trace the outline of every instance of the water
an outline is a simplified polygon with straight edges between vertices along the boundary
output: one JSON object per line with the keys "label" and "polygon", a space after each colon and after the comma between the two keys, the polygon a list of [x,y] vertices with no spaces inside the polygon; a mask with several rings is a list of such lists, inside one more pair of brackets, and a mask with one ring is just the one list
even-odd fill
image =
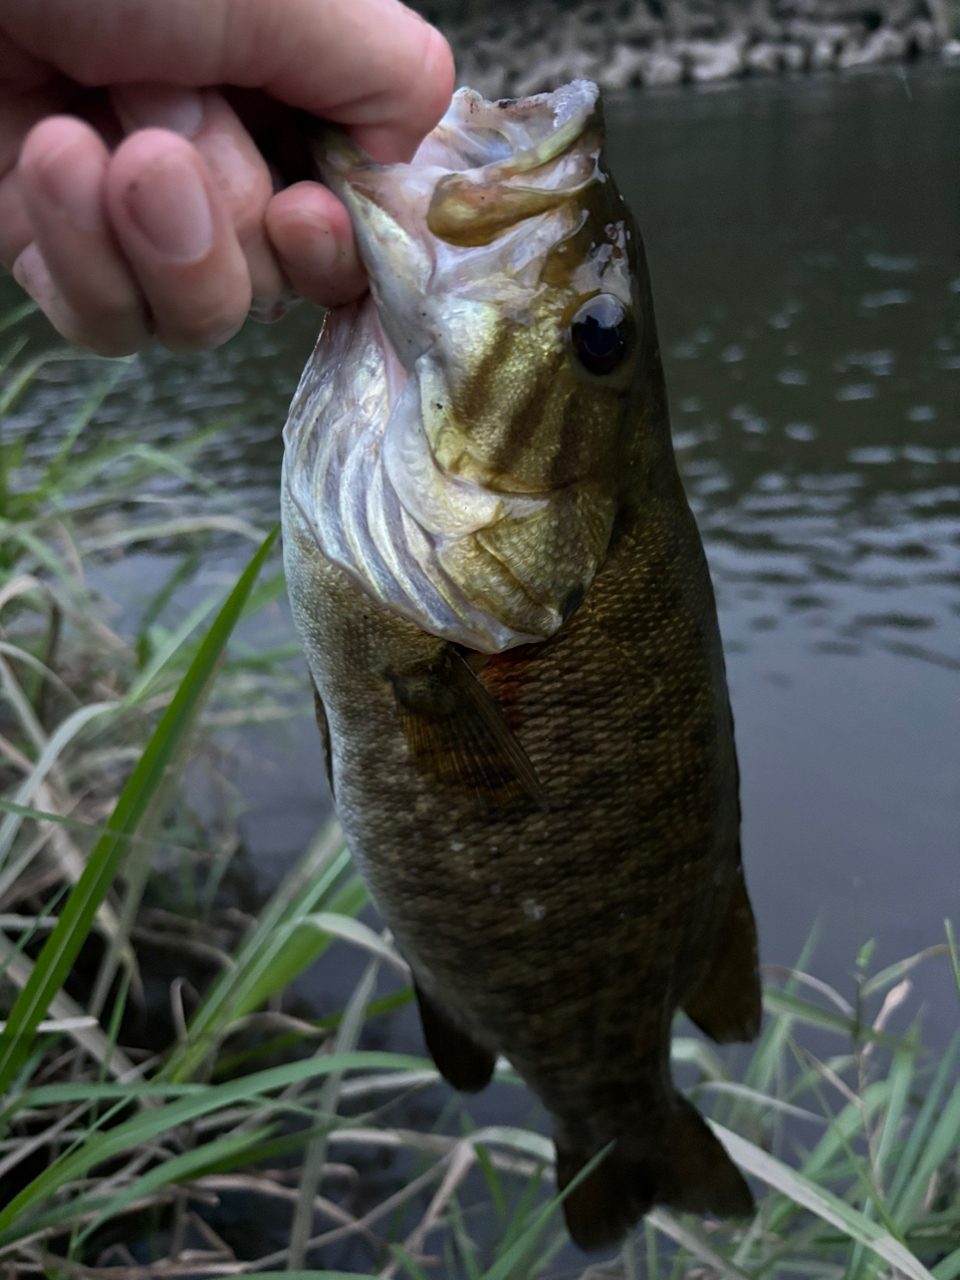
{"label": "water", "polygon": [[[817,971],[845,983],[859,943],[877,938],[876,959],[889,962],[943,936],[943,917],[960,915],[960,227],[960,76],[895,72],[801,84],[781,82],[611,103],[610,159],[647,240],[681,467],[707,547],[718,595],[743,774],[744,853],[767,961],[795,957],[818,914],[823,924]],[[928,976],[931,1032],[955,1027],[957,1008],[944,973]]]}
{"label": "water", "polygon": [[[742,762],[745,861],[760,924],[762,959],[785,964],[795,960],[818,917],[822,926],[814,970],[847,988],[858,946],[876,937],[875,963],[889,962],[942,939],[944,915],[960,923],[960,431],[960,73],[927,67],[819,80],[780,80],[616,98],[608,103],[610,159],[647,241],[680,462],[714,569]],[[220,353],[187,358],[154,351],[129,373],[110,413],[159,443],[224,415],[234,425],[206,465],[236,493],[236,510],[276,515],[281,427],[288,401],[317,331],[318,314],[304,307],[270,330],[251,325]],[[252,801],[243,831],[268,883],[280,875],[328,807],[315,732],[305,719],[285,737],[258,734],[256,748],[272,760],[245,770],[243,789]],[[64,370],[19,422],[37,454],[51,446],[48,426],[78,394]],[[957,1007],[944,964],[921,973],[928,1037],[941,1042],[956,1023]],[[401,1021],[397,1039],[416,1034]]]}

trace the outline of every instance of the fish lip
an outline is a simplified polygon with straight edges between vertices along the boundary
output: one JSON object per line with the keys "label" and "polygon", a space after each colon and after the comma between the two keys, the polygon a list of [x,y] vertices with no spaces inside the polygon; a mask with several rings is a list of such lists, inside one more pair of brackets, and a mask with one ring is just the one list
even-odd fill
{"label": "fish lip", "polygon": [[[352,181],[360,171],[410,170],[425,164],[454,173],[470,173],[496,165],[506,166],[511,173],[525,172],[550,161],[574,144],[600,109],[600,90],[593,81],[578,79],[555,90],[520,99],[504,98],[490,101],[469,87],[457,90],[445,115],[421,143],[411,162],[375,162],[342,127],[327,123],[321,124],[315,132],[313,150],[314,158],[323,181],[334,189]],[[473,117],[474,128],[478,128],[477,119],[495,111],[504,118],[503,123],[519,132],[519,128],[539,118],[551,126],[541,138],[524,147],[513,147],[509,156],[492,159],[483,164],[443,163],[442,147],[447,146],[449,160],[456,160],[455,144],[462,122],[457,119],[461,112]],[[501,135],[509,142],[509,135]]]}
{"label": "fish lip", "polygon": [[[577,80],[550,93],[491,102],[467,87],[456,91],[443,118],[421,144],[411,162],[382,163],[372,160],[342,127],[320,124],[314,140],[314,157],[322,180],[345,203],[354,225],[360,255],[373,281],[384,267],[364,233],[375,205],[378,216],[387,215],[431,257],[431,240],[463,245],[488,242],[503,230],[565,201],[594,181],[604,181],[598,162],[603,131],[600,91],[593,81]],[[473,240],[463,229],[474,225],[499,197],[504,192],[512,203],[485,239]]]}

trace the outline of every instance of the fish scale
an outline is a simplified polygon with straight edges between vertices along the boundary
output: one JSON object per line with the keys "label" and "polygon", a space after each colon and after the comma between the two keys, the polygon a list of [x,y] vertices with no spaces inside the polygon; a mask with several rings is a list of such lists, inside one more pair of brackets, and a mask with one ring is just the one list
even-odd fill
{"label": "fish scale", "polygon": [[[302,472],[325,451],[304,444],[337,436],[359,411],[330,395],[325,352],[338,349],[337,326],[355,321],[332,311],[288,424],[283,503],[285,562],[293,612],[314,682],[334,797],[353,856],[414,975],[427,1044],[443,1074],[458,1088],[481,1089],[502,1052],[554,1115],[558,1182],[565,1187],[591,1158],[612,1143],[604,1160],[568,1194],[563,1207],[573,1239],[585,1249],[615,1243],[653,1204],[719,1214],[750,1211],[750,1191],[709,1128],[671,1082],[669,1056],[671,1020],[680,1006],[715,1040],[753,1037],[761,1017],[755,931],[740,860],[737,764],[715,605],[703,549],[674,464],[650,293],[638,234],[602,166],[596,87],[582,84],[520,105],[525,131],[515,168],[527,185],[510,187],[504,213],[488,207],[515,172],[498,142],[486,178],[457,179],[458,155],[450,155],[451,180],[437,179],[433,200],[454,191],[457,265],[449,280],[438,266],[418,310],[397,283],[415,274],[390,258],[406,236],[420,235],[438,264],[451,260],[403,204],[418,166],[376,166],[334,134],[325,175],[349,206],[379,303],[423,318],[409,345],[430,352],[431,375],[480,396],[485,378],[484,437],[516,461],[510,493],[539,495],[540,507],[495,518],[480,534],[503,588],[477,587],[468,542],[450,557],[440,528],[422,532],[469,603],[463,640],[418,626],[406,598],[402,611],[317,533],[327,516],[309,506],[329,490]],[[514,299],[482,341],[452,343],[437,319],[451,284],[469,296],[472,259],[470,194],[483,192],[476,241],[484,254],[480,285],[489,295],[498,237],[527,231],[536,325],[517,317]],[[473,644],[488,608],[494,635],[529,591],[556,621],[544,639],[481,652]],[[431,165],[440,165],[442,139],[494,128],[506,108],[457,94],[451,127],[430,142]],[[420,428],[433,451],[446,431],[470,443],[471,418],[454,393],[437,400],[443,422],[425,418]],[[511,368],[511,385],[498,394],[491,351]],[[439,462],[420,481],[441,486],[457,454]],[[377,244],[364,241],[362,220],[377,200]],[[446,509],[442,489],[404,515]],[[622,315],[622,329],[598,335],[598,316]],[[534,395],[546,371],[564,394]],[[392,431],[388,408],[365,431]],[[351,371],[341,363],[334,372],[342,395]],[[389,334],[396,316],[363,331]],[[597,294],[614,300],[591,312]],[[526,395],[513,384],[527,370]],[[354,180],[364,198],[351,204]]]}

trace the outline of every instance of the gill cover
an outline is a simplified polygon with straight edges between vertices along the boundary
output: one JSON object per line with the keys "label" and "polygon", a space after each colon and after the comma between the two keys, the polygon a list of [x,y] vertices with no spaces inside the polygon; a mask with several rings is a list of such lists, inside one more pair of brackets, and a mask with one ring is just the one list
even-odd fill
{"label": "gill cover", "polygon": [[623,415],[628,374],[605,380],[578,357],[570,325],[590,300],[609,296],[624,315],[633,304],[624,225],[616,220],[619,199],[600,165],[602,133],[596,85],[583,81],[519,102],[488,103],[471,90],[458,91],[447,114],[408,165],[372,163],[341,130],[325,129],[317,154],[324,180],[347,204],[372,291],[363,302],[329,311],[313,356],[306,367],[285,428],[284,485],[325,556],[348,572],[373,599],[435,635],[488,654],[551,636],[585,594],[606,553],[616,505],[609,481],[611,444]]}

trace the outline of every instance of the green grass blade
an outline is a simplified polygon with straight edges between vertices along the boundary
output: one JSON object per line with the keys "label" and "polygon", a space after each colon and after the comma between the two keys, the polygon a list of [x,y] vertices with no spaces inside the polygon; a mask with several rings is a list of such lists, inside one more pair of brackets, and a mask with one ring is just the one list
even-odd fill
{"label": "green grass blade", "polygon": [[77,1236],[77,1243],[81,1243],[105,1221],[122,1213],[129,1205],[161,1188],[201,1176],[215,1167],[219,1170],[240,1163],[248,1163],[250,1151],[274,1131],[270,1125],[257,1129],[228,1134],[188,1151],[166,1159],[112,1196],[108,1207]]}
{"label": "green grass blade", "polygon": [[484,1145],[477,1142],[474,1147],[475,1157],[485,1179],[498,1220],[501,1224],[506,1220],[507,1206],[502,1181]]}
{"label": "green grass blade", "polygon": [[890,1188],[888,1197],[901,1230],[905,1229],[907,1224],[901,1211],[900,1200],[919,1159],[948,1083],[949,1076],[960,1050],[960,1034],[954,1036],[937,1069],[904,1147]]}
{"label": "green grass blade", "polygon": [[849,1103],[830,1120],[829,1127],[817,1144],[803,1165],[803,1175],[810,1180],[824,1181],[823,1172],[840,1151],[845,1151],[851,1140],[862,1133],[865,1124],[886,1101],[888,1092],[886,1081],[875,1081],[865,1089],[858,1103]]}
{"label": "green grass blade", "polygon": [[953,1090],[927,1142],[922,1154],[897,1206],[897,1216],[902,1221],[910,1223],[924,1198],[929,1181],[941,1163],[956,1150],[960,1139],[960,1082]]}
{"label": "green grass blade", "polygon": [[178,1155],[167,1158],[130,1184],[109,1194],[93,1192],[63,1203],[52,1209],[33,1215],[22,1224],[22,1230],[32,1233],[47,1230],[60,1224],[80,1220],[85,1213],[102,1211],[74,1237],[78,1246],[96,1229],[111,1218],[120,1216],[129,1205],[163,1187],[201,1176],[228,1161],[236,1161],[241,1155],[246,1163],[252,1148],[270,1131],[268,1127],[259,1130],[230,1134]]}
{"label": "green grass blade", "polygon": [[883,991],[901,980],[908,973],[927,959],[944,955],[948,950],[948,946],[941,943],[928,947],[917,953],[885,968],[863,983],[860,996],[864,999]]}
{"label": "green grass blade", "polygon": [[330,937],[309,926],[300,929],[301,921],[322,903],[337,911],[355,914],[366,901],[366,892],[358,878],[342,886],[351,863],[338,824],[332,823],[312,842],[299,866],[288,876],[262,912],[259,924],[243,943],[237,955],[235,967],[218,980],[191,1020],[186,1043],[174,1052],[162,1074],[166,1079],[185,1080],[199,1071],[215,1045],[234,1021],[251,1011],[296,976],[330,945]]}
{"label": "green grass blade", "polygon": [[208,1086],[157,1109],[146,1111],[94,1137],[69,1154],[53,1162],[0,1211],[0,1247],[18,1236],[10,1233],[28,1211],[68,1183],[84,1175],[97,1164],[115,1157],[171,1129],[222,1109],[256,1099],[275,1090],[328,1075],[354,1070],[421,1070],[429,1065],[422,1059],[380,1052],[355,1051],[286,1064],[215,1086]]}
{"label": "green grass blade", "polygon": [[849,1038],[858,1038],[863,1042],[875,1042],[895,1050],[911,1048],[908,1041],[874,1030],[868,1026],[859,1026],[855,1020],[840,1013],[825,1009],[787,992],[768,989],[764,991],[763,1002],[766,1011],[780,1015],[786,1015],[802,1023],[824,1030],[835,1032]]}
{"label": "green grass blade", "polygon": [[613,1146],[611,1142],[582,1167],[566,1187],[530,1216],[527,1224],[521,1233],[502,1253],[484,1275],[484,1280],[508,1280],[514,1270],[536,1243],[551,1219],[563,1202],[594,1170],[609,1153]]}
{"label": "green grass blade", "polygon": [[[42,783],[67,745],[89,722],[102,715],[116,711],[118,704],[112,700],[84,706],[75,711],[60,724],[41,753],[28,777],[18,787],[12,798],[14,806],[23,806],[30,803],[38,786]],[[11,809],[0,824],[0,866],[4,861],[22,823],[22,818]]]}
{"label": "green grass blade", "polygon": [[34,1031],[68,974],[125,855],[128,837],[135,831],[184,735],[190,730],[209,691],[222,651],[278,532],[275,528],[259,548],[218,614],[176,694],[150,738],[145,751],[121,793],[108,824],[108,830],[95,847],[82,874],[9,1017],[5,1031],[0,1036],[0,1093],[4,1093],[30,1049]]}
{"label": "green grass blade", "polygon": [[111,363],[108,373],[93,386],[71,422],[66,425],[66,429],[54,457],[48,465],[43,488],[50,492],[63,488],[65,465],[74,445],[95,414],[126,374],[132,360],[125,358]]}
{"label": "green grass blade", "polygon": [[958,997],[960,999],[960,955],[954,936],[952,922],[948,917],[944,922],[947,939]]}
{"label": "green grass blade", "polygon": [[882,1187],[886,1182],[885,1174],[893,1153],[896,1140],[907,1103],[914,1072],[913,1054],[897,1053],[894,1057],[889,1077],[890,1090],[879,1144],[877,1148],[875,1160],[877,1175]]}
{"label": "green grass blade", "polygon": [[956,1280],[960,1275],[960,1247],[936,1264],[933,1269],[932,1274],[936,1280]]}
{"label": "green grass blade", "polygon": [[817,1185],[758,1147],[719,1125],[712,1125],[733,1160],[742,1168],[813,1214],[837,1228],[852,1240],[860,1242],[912,1280],[933,1280],[930,1272],[914,1254],[880,1226],[824,1188]]}
{"label": "green grass blade", "polygon": [[19,325],[22,320],[39,311],[38,304],[31,299],[14,307],[3,315],[0,319],[0,332]]}
{"label": "green grass blade", "polygon": [[715,1273],[719,1280],[748,1280],[747,1274],[733,1263],[723,1258],[713,1247],[702,1229],[689,1221],[681,1222],[665,1209],[655,1209],[646,1215],[646,1222],[686,1250],[709,1268],[711,1274]]}

